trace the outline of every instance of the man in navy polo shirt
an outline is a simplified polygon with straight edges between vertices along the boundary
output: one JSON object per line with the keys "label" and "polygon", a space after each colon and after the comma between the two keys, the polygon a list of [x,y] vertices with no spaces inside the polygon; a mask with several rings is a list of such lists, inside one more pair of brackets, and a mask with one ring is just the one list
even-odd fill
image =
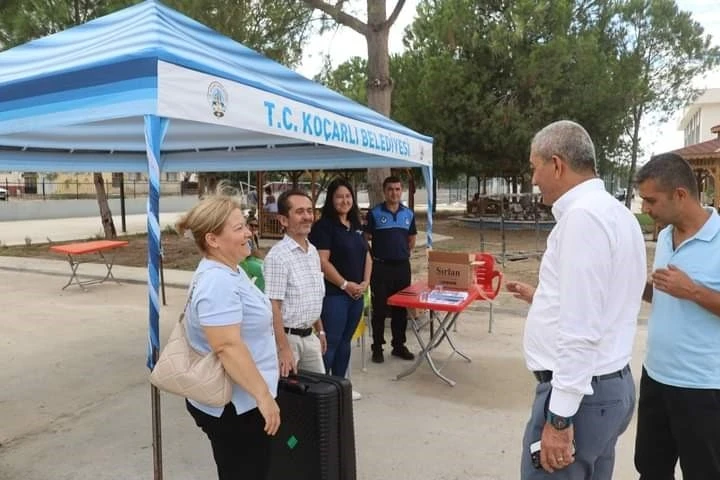
{"label": "man in navy polo shirt", "polygon": [[[367,223],[365,230],[367,239],[372,241],[373,265],[371,279],[372,305],[372,317],[371,321],[373,334],[372,361],[376,363],[384,362],[383,352],[385,320],[388,308],[387,298],[411,284],[410,254],[415,245],[417,233],[414,214],[410,209],[401,204],[402,184],[398,177],[390,176],[383,181],[384,202],[377,205],[368,212]],[[405,360],[413,360],[415,355],[406,348],[407,309],[398,307],[389,307],[391,313],[392,349],[391,354]]]}
{"label": "man in navy polo shirt", "polygon": [[635,464],[642,480],[672,480],[678,459],[685,480],[720,479],[720,218],[713,207],[704,208],[698,200],[697,180],[689,164],[677,154],[668,153],[655,156],[640,169],[636,178],[643,203],[643,211],[662,224],[668,225],[658,236],[652,275],[642,298],[653,303],[648,325],[647,352],[641,379],[635,452]]}

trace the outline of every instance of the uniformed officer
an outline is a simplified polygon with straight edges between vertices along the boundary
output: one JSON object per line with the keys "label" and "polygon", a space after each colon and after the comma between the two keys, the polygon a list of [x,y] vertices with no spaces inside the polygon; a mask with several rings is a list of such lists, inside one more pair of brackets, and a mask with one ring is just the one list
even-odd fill
{"label": "uniformed officer", "polygon": [[[373,266],[371,280],[372,304],[372,328],[373,334],[372,361],[376,363],[384,362],[383,350],[385,319],[387,312],[387,298],[411,284],[410,254],[415,245],[417,232],[413,211],[401,204],[402,184],[398,177],[390,176],[383,181],[384,202],[377,205],[368,212],[367,223],[365,233],[367,238],[372,241],[371,249],[373,260]],[[391,354],[405,360],[413,360],[415,355],[406,348],[407,309],[399,307],[389,307],[391,313],[392,349]]]}

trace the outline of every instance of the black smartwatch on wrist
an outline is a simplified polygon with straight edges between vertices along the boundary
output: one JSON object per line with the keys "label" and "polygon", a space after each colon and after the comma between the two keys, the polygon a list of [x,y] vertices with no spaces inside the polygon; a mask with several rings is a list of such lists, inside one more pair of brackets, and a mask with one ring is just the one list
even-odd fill
{"label": "black smartwatch on wrist", "polygon": [[563,417],[555,414],[548,409],[546,416],[546,420],[551,426],[557,430],[563,430],[569,428],[573,423],[573,417]]}

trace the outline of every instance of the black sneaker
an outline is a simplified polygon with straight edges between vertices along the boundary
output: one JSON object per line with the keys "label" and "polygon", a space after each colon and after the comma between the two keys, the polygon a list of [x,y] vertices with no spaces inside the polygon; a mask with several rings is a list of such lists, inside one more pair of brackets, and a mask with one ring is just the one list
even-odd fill
{"label": "black sneaker", "polygon": [[398,357],[404,360],[415,360],[415,355],[411,352],[408,349],[405,345],[401,345],[403,346],[393,348],[391,355]]}
{"label": "black sneaker", "polygon": [[383,351],[381,350],[373,350],[372,355],[372,362],[377,363],[382,363],[384,362],[384,358]]}

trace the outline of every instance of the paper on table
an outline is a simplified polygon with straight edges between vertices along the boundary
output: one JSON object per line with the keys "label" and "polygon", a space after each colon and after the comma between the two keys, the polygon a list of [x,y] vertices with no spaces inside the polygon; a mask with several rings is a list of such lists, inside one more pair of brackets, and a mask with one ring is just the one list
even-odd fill
{"label": "paper on table", "polygon": [[464,291],[438,290],[433,290],[429,292],[427,301],[430,303],[445,304],[449,304],[453,305],[462,303],[468,296],[468,292]]}

